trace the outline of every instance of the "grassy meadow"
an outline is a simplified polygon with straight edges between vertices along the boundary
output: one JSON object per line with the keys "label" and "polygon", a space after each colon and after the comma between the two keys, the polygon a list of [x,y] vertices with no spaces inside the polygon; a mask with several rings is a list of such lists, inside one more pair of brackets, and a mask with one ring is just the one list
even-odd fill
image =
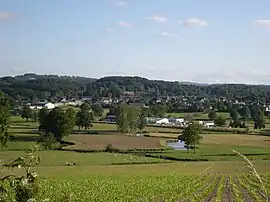
{"label": "grassy meadow", "polygon": [[[41,158],[40,164],[33,169],[39,174],[40,179],[39,183],[41,187],[39,194],[39,199],[50,199],[50,201],[135,201],[177,201],[181,200],[204,201],[266,201],[270,191],[270,137],[265,136],[222,133],[214,133],[202,134],[203,138],[195,153],[186,151],[168,150],[155,152],[147,149],[165,148],[167,139],[176,139],[182,130],[173,128],[153,127],[144,128],[148,137],[137,137],[119,134],[114,124],[93,123],[94,127],[89,130],[87,134],[78,134],[75,127],[75,132],[64,139],[75,144],[69,151],[60,151],[56,150],[46,151],[38,151],[37,155]],[[10,131],[12,138],[7,148],[0,148],[0,157],[1,161],[7,162],[16,157],[24,155],[24,151],[30,146],[35,144],[38,138],[38,124],[25,121],[19,117],[13,117]],[[261,176],[266,189],[265,193],[261,191],[261,184],[254,176],[249,174],[249,169],[242,158],[234,154],[231,150],[238,150],[249,158]],[[144,152],[126,153],[94,152],[75,152],[71,149],[86,150],[101,149],[109,144],[118,149],[142,148]],[[8,174],[23,174],[23,169],[2,169],[0,175],[2,177]],[[77,166],[66,166],[65,162],[76,162]],[[173,157],[173,159],[167,159],[162,157]]]}

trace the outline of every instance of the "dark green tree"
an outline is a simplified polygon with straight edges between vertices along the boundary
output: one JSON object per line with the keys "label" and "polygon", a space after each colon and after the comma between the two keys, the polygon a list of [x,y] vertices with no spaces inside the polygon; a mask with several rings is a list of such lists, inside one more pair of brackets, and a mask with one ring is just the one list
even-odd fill
{"label": "dark green tree", "polygon": [[127,133],[128,132],[129,124],[127,117],[127,106],[125,105],[119,105],[116,110],[116,120],[117,130],[123,133]]}
{"label": "dark green tree", "polygon": [[247,124],[246,123],[251,116],[251,112],[248,106],[243,106],[245,107],[242,107],[239,111],[241,118],[241,119],[246,127]]}
{"label": "dark green tree", "polygon": [[85,102],[80,106],[80,110],[83,111],[90,111],[91,109],[91,104],[89,102]]}
{"label": "dark green tree", "polygon": [[226,119],[224,117],[220,116],[218,116],[214,121],[215,125],[219,127],[224,127],[226,124]]}
{"label": "dark green tree", "polygon": [[39,110],[38,115],[38,120],[40,125],[41,125],[48,114],[49,112],[49,110],[45,108],[43,108]]}
{"label": "dark green tree", "polygon": [[9,110],[10,106],[9,101],[3,96],[5,95],[0,92],[0,141],[1,147],[6,147],[8,141],[9,135],[8,130],[10,122],[10,115]]}
{"label": "dark green tree", "polygon": [[92,110],[95,116],[98,117],[102,117],[103,115],[104,110],[100,104],[95,104],[93,105],[92,106]]}
{"label": "dark green tree", "polygon": [[32,117],[30,118],[34,121],[32,122],[38,122],[38,112],[35,110],[33,110],[32,113]]}
{"label": "dark green tree", "polygon": [[142,132],[142,131],[147,125],[146,116],[145,115],[145,111],[142,109],[138,119],[138,123],[137,126],[140,132],[141,134]]}
{"label": "dark green tree", "polygon": [[32,109],[28,106],[24,106],[24,107],[21,112],[21,117],[27,121],[30,119],[28,118],[32,118],[33,114],[33,113]]}
{"label": "dark green tree", "polygon": [[47,134],[51,133],[54,134],[55,139],[59,142],[63,137],[67,136],[72,132],[73,128],[72,121],[70,117],[63,109],[59,108],[54,108],[44,117],[43,121],[40,126],[40,130],[44,131]]}
{"label": "dark green tree", "polygon": [[141,109],[140,108],[132,107],[126,107],[127,113],[127,119],[129,128],[129,132],[132,134],[136,133],[137,126],[138,122]]}
{"label": "dark green tree", "polygon": [[92,113],[88,111],[84,111],[80,110],[78,113],[77,111],[75,123],[79,128],[79,130],[82,126],[85,130],[85,131],[91,127],[92,127],[92,122],[94,118]]}
{"label": "dark green tree", "polygon": [[208,116],[210,120],[215,120],[217,117],[217,113],[214,111],[210,111],[212,112],[209,112]]}
{"label": "dark green tree", "polygon": [[202,139],[202,136],[200,135],[202,130],[201,125],[192,123],[185,129],[181,138],[185,141],[185,143],[188,147],[188,152],[190,148],[193,147],[194,153],[196,152],[196,144],[199,144],[201,139]]}

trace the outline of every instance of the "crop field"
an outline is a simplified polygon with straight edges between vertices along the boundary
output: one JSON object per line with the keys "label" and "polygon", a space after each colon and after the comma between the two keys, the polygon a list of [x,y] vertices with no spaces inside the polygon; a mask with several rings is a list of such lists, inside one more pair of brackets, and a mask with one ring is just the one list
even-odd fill
{"label": "crop field", "polygon": [[110,144],[114,147],[119,149],[123,149],[144,148],[159,148],[161,147],[160,143],[159,138],[141,137],[132,136],[124,135],[72,135],[65,139],[76,143],[76,147],[88,149],[101,149],[105,148],[106,145]]}
{"label": "crop field", "polygon": [[[268,201],[269,195],[267,194],[270,187],[266,186],[267,191],[264,191],[261,187],[260,183],[250,175],[241,175],[213,174],[185,175],[177,173],[171,173],[167,175],[152,176],[150,175],[140,175],[120,178],[117,176],[105,177],[107,176],[93,176],[90,178],[80,180],[73,178],[61,180],[46,180],[42,181],[43,192],[40,193],[40,198],[50,199],[52,201],[67,201],[67,200],[76,202],[87,201],[106,201],[110,202],[119,201],[173,201],[219,201]],[[270,182],[269,176],[264,176],[263,180],[268,185]]]}

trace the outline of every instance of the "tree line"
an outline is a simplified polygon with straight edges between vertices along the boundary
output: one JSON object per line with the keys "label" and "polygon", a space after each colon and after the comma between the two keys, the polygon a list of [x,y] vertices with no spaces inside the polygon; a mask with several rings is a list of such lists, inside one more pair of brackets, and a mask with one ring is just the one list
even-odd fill
{"label": "tree line", "polygon": [[[132,92],[138,95],[137,99],[148,104],[154,99],[158,97],[175,96],[181,96],[189,98],[193,101],[203,98],[207,98],[211,101],[211,105],[216,105],[219,110],[224,109],[224,103],[217,100],[220,98],[225,98],[228,100],[236,100],[251,103],[262,103],[260,104],[270,103],[270,87],[265,85],[224,84],[218,85],[205,85],[185,84],[178,82],[172,82],[160,80],[150,80],[139,77],[122,77],[118,76],[112,77],[105,77],[100,79],[96,79],[80,77],[72,77],[52,75],[45,75],[27,74],[13,77],[4,77],[0,78],[0,90],[6,94],[8,99],[13,106],[25,102],[30,102],[34,103],[40,100],[56,101],[64,97],[69,98],[79,98],[83,96],[90,96],[94,99],[98,99],[104,97],[120,98],[127,92]],[[201,105],[200,103],[195,104],[191,107],[182,110],[192,111],[201,110],[203,104],[204,109],[210,104],[206,102]],[[175,112],[179,109],[177,102],[172,102],[172,104],[167,107]]]}

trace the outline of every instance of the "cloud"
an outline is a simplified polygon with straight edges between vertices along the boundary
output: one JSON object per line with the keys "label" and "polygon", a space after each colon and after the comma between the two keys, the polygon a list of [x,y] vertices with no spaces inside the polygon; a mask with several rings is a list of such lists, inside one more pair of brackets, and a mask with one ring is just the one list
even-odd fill
{"label": "cloud", "polygon": [[180,21],[180,24],[184,26],[191,27],[204,27],[208,25],[208,22],[207,21],[196,18],[190,18],[183,21]]}
{"label": "cloud", "polygon": [[167,32],[166,32],[159,33],[160,36],[165,37],[173,37],[176,35],[173,33]]}
{"label": "cloud", "polygon": [[261,27],[263,27],[270,28],[270,20],[257,20],[256,23],[258,25]]}
{"label": "cloud", "polygon": [[131,23],[123,21],[119,21],[118,24],[120,26],[126,28],[132,28],[133,26]]}
{"label": "cloud", "polygon": [[146,19],[152,20],[159,23],[165,23],[169,20],[165,17],[161,16],[151,16],[153,17],[149,17]]}
{"label": "cloud", "polygon": [[113,32],[115,30],[111,28],[106,28],[106,32]]}
{"label": "cloud", "polygon": [[12,18],[13,16],[13,15],[7,12],[1,12],[0,10],[0,20],[8,20]]}
{"label": "cloud", "polygon": [[117,0],[115,3],[116,6],[119,7],[123,7],[127,5],[128,4],[127,1],[123,0]]}

